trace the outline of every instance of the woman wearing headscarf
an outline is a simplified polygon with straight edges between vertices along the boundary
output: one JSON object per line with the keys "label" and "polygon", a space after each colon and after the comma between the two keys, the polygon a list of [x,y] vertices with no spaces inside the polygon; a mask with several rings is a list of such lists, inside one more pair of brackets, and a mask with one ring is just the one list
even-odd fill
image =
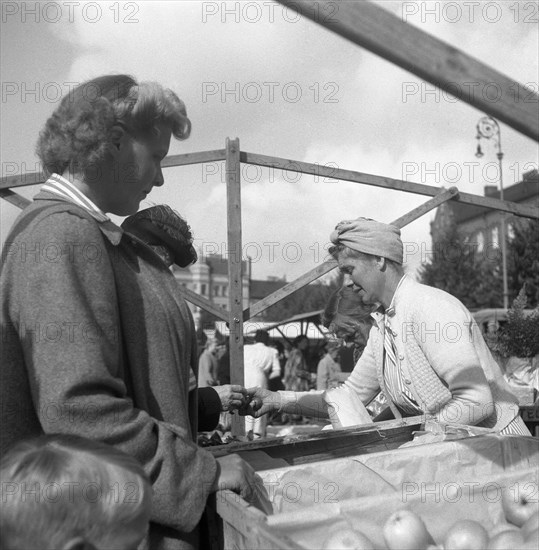
{"label": "woman wearing headscarf", "polygon": [[[417,283],[403,272],[403,247],[399,228],[365,218],[340,222],[330,236],[333,246],[331,251],[345,277],[345,284],[357,292],[365,304],[380,303],[379,309],[373,313],[374,324],[364,351],[345,385],[366,404],[382,390],[396,418],[425,414],[439,421],[481,426],[494,429],[504,434],[530,435],[519,415],[518,402],[505,382],[471,314],[458,299],[441,290]],[[275,409],[325,417],[328,413],[322,392],[297,393],[289,392],[267,393],[254,389],[249,392],[255,399],[252,407],[258,415]]]}

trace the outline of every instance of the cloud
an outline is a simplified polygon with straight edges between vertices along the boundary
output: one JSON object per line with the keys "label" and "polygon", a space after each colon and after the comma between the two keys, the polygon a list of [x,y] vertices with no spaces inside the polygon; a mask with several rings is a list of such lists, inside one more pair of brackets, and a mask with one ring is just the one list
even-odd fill
{"label": "cloud", "polygon": [[[52,30],[67,46],[68,58],[58,68],[52,61],[47,67],[49,80],[78,82],[108,72],[131,73],[142,80],[156,80],[173,89],[185,100],[194,131],[189,141],[171,143],[170,154],[224,148],[225,137],[239,137],[242,150],[347,169],[436,186],[456,185],[463,191],[482,194],[483,184],[489,183],[485,165],[496,161],[492,142],[484,145],[485,157],[480,164],[475,157],[475,124],[482,114],[410,74],[309,21],[297,18],[280,4],[269,2],[134,2],[102,4],[102,16],[94,23],[77,16],[73,23],[59,22]],[[245,252],[258,259],[252,264],[255,277],[286,274],[289,281],[323,260],[329,233],[338,220],[363,214],[384,221],[392,221],[429,198],[347,182],[337,182],[243,166],[243,243],[250,246]],[[504,16],[496,23],[485,19],[450,21],[454,2],[379,2],[402,18],[406,8],[409,22],[458,47],[513,78],[525,82],[537,82],[537,27],[525,22],[524,7],[516,17],[516,3],[500,3]],[[166,185],[153,191],[145,205],[166,202],[185,216],[192,226],[198,243],[226,252],[226,193],[222,163],[165,169]],[[530,140],[502,125],[506,185],[518,180],[524,170],[537,164],[537,148]],[[21,102],[2,105],[3,143],[11,134],[35,136],[54,105],[41,105],[35,110]],[[31,81],[34,70],[28,41],[12,39],[4,46],[13,60],[24,53],[25,65],[10,62],[13,78]],[[427,214],[402,231],[404,240],[428,243],[431,214]],[[31,159],[34,137],[9,150],[9,158]],[[11,206],[2,206],[2,237],[12,219]],[[46,52],[48,42],[41,32],[31,48]],[[435,4],[440,12],[438,20],[425,9]]]}

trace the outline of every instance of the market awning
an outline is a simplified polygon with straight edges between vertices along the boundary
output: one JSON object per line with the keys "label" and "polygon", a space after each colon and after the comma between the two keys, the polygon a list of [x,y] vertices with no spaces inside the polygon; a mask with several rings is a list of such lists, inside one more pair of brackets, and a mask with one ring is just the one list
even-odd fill
{"label": "market awning", "polygon": [[[321,316],[324,310],[319,310],[295,315],[289,318],[276,322],[254,321],[246,321],[244,324],[244,336],[254,336],[257,330],[264,330],[268,331],[270,338],[283,338],[290,341],[302,334],[306,335],[309,339],[320,340],[325,339],[329,336],[329,332],[321,323]],[[229,330],[225,322],[216,322],[216,329],[225,336],[229,336]]]}

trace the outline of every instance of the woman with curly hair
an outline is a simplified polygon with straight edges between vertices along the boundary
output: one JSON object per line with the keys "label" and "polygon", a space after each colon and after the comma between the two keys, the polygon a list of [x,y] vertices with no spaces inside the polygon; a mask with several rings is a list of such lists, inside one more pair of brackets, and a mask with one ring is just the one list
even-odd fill
{"label": "woman with curly hair", "polygon": [[322,324],[336,337],[343,340],[345,344],[353,347],[353,351],[354,365],[358,361],[367,343],[369,332],[373,324],[373,320],[370,314],[377,308],[376,304],[365,305],[361,300],[361,297],[350,288],[346,286],[340,286],[330,297],[323,313]]}
{"label": "woman with curly hair", "polygon": [[196,445],[197,403],[196,381],[197,349],[194,325],[190,311],[177,290],[177,283],[159,255],[141,240],[116,225],[107,214],[132,215],[153,188],[164,184],[161,162],[167,154],[172,136],[180,140],[188,139],[191,128],[184,103],[171,91],[156,83],[139,82],[124,74],[98,77],[75,88],[58,105],[39,136],[37,151],[49,178],[16,221],[8,237],[2,265],[0,293],[3,354],[1,362],[0,419],[2,452],[23,438],[56,432],[74,434],[112,445],[139,460],[153,486],[153,508],[146,548],[187,549],[199,547],[199,524],[208,494],[220,488],[229,488],[250,499],[257,481],[253,470],[236,455],[217,460]]}

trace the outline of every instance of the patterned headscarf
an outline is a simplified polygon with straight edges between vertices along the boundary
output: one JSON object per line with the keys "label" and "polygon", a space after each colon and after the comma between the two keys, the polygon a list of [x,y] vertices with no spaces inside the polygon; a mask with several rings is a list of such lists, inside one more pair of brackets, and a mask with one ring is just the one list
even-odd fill
{"label": "patterned headscarf", "polygon": [[341,221],[329,237],[334,244],[342,244],[352,249],[371,255],[384,257],[399,264],[403,264],[403,245],[400,235],[400,230],[395,226],[386,224],[370,219],[361,217],[356,219]]}
{"label": "patterned headscarf", "polygon": [[149,245],[159,250],[164,248],[172,257],[172,261],[180,267],[185,267],[197,261],[197,253],[192,245],[193,237],[190,228],[185,220],[171,208],[167,205],[158,205],[138,212],[124,220],[121,227],[127,232],[132,233]]}

